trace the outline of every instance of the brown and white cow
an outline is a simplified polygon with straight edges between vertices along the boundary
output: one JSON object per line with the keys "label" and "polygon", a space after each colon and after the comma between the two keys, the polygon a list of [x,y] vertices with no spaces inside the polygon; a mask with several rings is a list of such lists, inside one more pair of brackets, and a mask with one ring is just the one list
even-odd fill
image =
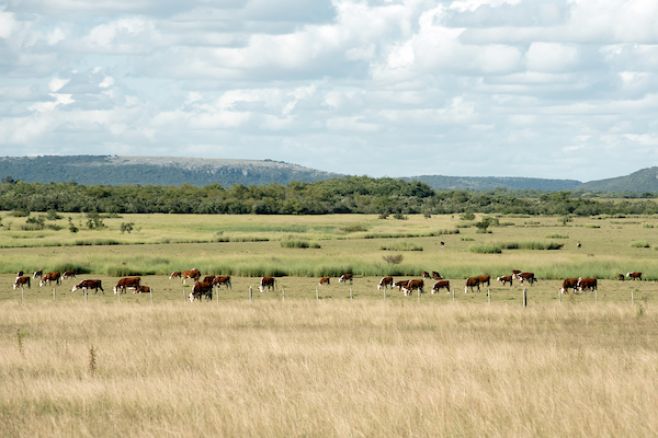
{"label": "brown and white cow", "polygon": [[262,293],[267,289],[275,290],[275,278],[271,276],[262,276],[260,280],[259,287],[259,291]]}
{"label": "brown and white cow", "polygon": [[497,280],[500,284],[501,282],[503,286],[507,284],[508,282],[511,287],[513,284],[513,275],[509,275],[505,276],[501,276],[497,277]]}
{"label": "brown and white cow", "polygon": [[191,279],[196,282],[200,279],[201,275],[201,273],[198,268],[193,268],[189,270],[182,271],[181,275],[181,279],[184,284],[187,279]]}
{"label": "brown and white cow", "polygon": [[464,293],[466,294],[468,291],[469,288],[473,293],[473,288],[477,288],[477,291],[480,292],[480,276],[474,276],[466,279]]}
{"label": "brown and white cow", "polygon": [[512,272],[512,276],[515,277],[523,271],[517,269],[513,269]]}
{"label": "brown and white cow", "polygon": [[421,273],[421,277],[424,278],[431,278],[430,273],[426,271],[422,271]]}
{"label": "brown and white cow", "polygon": [[537,280],[534,273],[532,272],[522,272],[518,274],[517,273],[516,277],[522,284],[526,281],[532,285],[537,281]]}
{"label": "brown and white cow", "polygon": [[202,282],[203,283],[211,283],[214,281],[215,275],[206,275],[208,276],[204,276],[204,278],[200,280],[198,280]]}
{"label": "brown and white cow", "polygon": [[116,285],[113,289],[114,294],[123,293],[125,294],[128,288],[135,289],[139,288],[141,279],[140,277],[125,277],[118,280]]}
{"label": "brown and white cow", "polygon": [[74,271],[65,271],[62,276],[62,279],[65,280],[71,278],[76,278],[76,272]]}
{"label": "brown and white cow", "polygon": [[43,275],[43,270],[37,270],[39,271],[34,271],[33,275],[33,279],[41,278]]}
{"label": "brown and white cow", "polygon": [[385,276],[380,279],[380,281],[377,286],[378,290],[380,290],[390,288],[392,288],[394,283],[394,278],[391,276]]}
{"label": "brown and white cow", "polygon": [[588,290],[592,291],[597,290],[597,279],[595,278],[581,278],[583,277],[579,278],[577,284],[577,288],[579,291]]}
{"label": "brown and white cow", "polygon": [[58,272],[49,272],[43,275],[42,276],[39,284],[41,288],[42,287],[46,285],[50,285],[53,281],[57,285],[61,285],[61,274]]}
{"label": "brown and white cow", "polygon": [[642,280],[642,272],[628,272],[626,275],[626,277],[632,280]]}
{"label": "brown and white cow", "polygon": [[213,286],[212,282],[204,282],[196,281],[194,285],[193,290],[189,295],[189,301],[193,302],[196,300],[202,300],[203,297],[205,297],[209,300],[212,300],[213,290]]}
{"label": "brown and white cow", "polygon": [[408,279],[406,280],[401,280],[394,283],[394,287],[401,291],[403,287],[405,287],[409,281]]}
{"label": "brown and white cow", "polygon": [[28,275],[20,275],[22,276],[17,276],[13,285],[14,290],[18,288],[24,289],[25,287],[30,288],[31,286],[31,277]]}
{"label": "brown and white cow", "polygon": [[568,277],[570,278],[565,278],[562,283],[562,286],[560,290],[560,293],[564,294],[568,294],[569,289],[573,289],[573,292],[576,292],[578,285],[578,278]]}
{"label": "brown and white cow", "polygon": [[133,293],[135,294],[142,293],[150,294],[152,290],[151,289],[149,286],[145,285],[140,285],[139,287],[135,289]]}
{"label": "brown and white cow", "polygon": [[443,280],[438,280],[433,286],[431,292],[431,294],[438,293],[442,289],[446,289],[448,293],[449,291],[450,293],[450,284],[449,280],[445,280],[441,279]]}
{"label": "brown and white cow", "polygon": [[94,292],[97,293],[99,288],[104,295],[104,290],[102,286],[102,281],[97,279],[87,279],[82,281],[76,285],[71,289],[71,292],[75,292],[77,290],[82,290],[84,294],[90,289],[94,289]]}
{"label": "brown and white cow", "polygon": [[222,286],[226,286],[227,290],[232,288],[231,280],[231,276],[227,275],[218,275],[216,276],[215,276],[212,282],[214,287],[217,287],[218,289]]}
{"label": "brown and white cow", "polygon": [[348,280],[351,285],[353,281],[353,274],[349,273],[343,273],[339,278],[339,283],[348,282]]}
{"label": "brown and white cow", "polygon": [[402,287],[402,290],[405,295],[406,296],[410,296],[414,290],[418,290],[420,292],[418,293],[423,293],[424,282],[423,279],[412,279],[408,281],[406,285]]}
{"label": "brown and white cow", "polygon": [[432,279],[437,280],[442,280],[443,278],[443,277],[440,273],[436,271],[432,271],[431,274]]}
{"label": "brown and white cow", "polygon": [[180,271],[174,271],[170,273],[169,279],[171,280],[175,278],[181,278],[182,274],[182,272]]}
{"label": "brown and white cow", "polygon": [[330,277],[326,276],[321,276],[319,279],[319,284],[320,286],[325,285],[330,285]]}

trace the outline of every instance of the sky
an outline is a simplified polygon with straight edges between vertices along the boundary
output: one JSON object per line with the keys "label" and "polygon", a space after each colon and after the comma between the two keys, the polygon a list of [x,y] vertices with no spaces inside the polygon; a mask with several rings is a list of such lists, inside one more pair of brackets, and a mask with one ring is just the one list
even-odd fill
{"label": "sky", "polygon": [[377,176],[407,176],[427,174],[470,176],[522,176],[589,180],[617,176],[658,164],[658,1],[654,0],[141,0],[0,0],[0,155],[106,154],[280,160],[333,172]]}

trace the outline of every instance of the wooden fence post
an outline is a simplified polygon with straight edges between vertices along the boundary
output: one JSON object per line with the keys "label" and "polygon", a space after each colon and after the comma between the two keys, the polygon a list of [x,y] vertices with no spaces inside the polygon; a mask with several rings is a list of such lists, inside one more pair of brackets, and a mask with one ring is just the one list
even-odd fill
{"label": "wooden fence post", "polygon": [[316,297],[316,301],[320,302],[319,301],[319,291],[317,285],[315,289]]}
{"label": "wooden fence post", "polygon": [[418,290],[417,297],[418,302],[420,302],[421,294],[421,289],[419,288],[418,287],[417,292]]}
{"label": "wooden fence post", "polygon": [[249,289],[249,301],[252,302],[253,300],[252,290],[252,286],[250,284]]}
{"label": "wooden fence post", "polygon": [[21,285],[21,305],[25,304],[24,303],[24,289]]}
{"label": "wooden fence post", "polygon": [[285,301],[285,289],[282,285],[282,301]]}
{"label": "wooden fence post", "polygon": [[349,289],[350,293],[350,300],[354,299],[353,298],[353,292],[352,287],[351,285]]}
{"label": "wooden fence post", "polygon": [[523,291],[523,305],[524,309],[526,306],[527,308],[528,302],[527,288],[524,288]]}
{"label": "wooden fence post", "polygon": [[488,304],[492,303],[491,302],[490,295],[490,288],[487,288],[487,294]]}

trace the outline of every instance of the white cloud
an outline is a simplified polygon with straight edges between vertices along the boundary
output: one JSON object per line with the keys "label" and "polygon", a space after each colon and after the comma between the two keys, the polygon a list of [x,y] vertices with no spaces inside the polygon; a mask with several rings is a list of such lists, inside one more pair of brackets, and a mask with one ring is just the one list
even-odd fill
{"label": "white cloud", "polygon": [[11,35],[13,30],[16,25],[16,20],[15,22],[14,14],[2,11],[0,11],[0,39],[6,39]]}
{"label": "white cloud", "polygon": [[526,54],[526,61],[528,69],[532,71],[545,72],[559,72],[572,69],[578,66],[579,58],[578,47],[557,43],[533,42],[530,46]]}

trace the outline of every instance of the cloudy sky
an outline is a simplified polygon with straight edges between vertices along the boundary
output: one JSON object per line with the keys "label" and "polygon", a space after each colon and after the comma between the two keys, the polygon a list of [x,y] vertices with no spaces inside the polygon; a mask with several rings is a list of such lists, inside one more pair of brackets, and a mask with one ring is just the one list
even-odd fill
{"label": "cloudy sky", "polygon": [[282,160],[342,173],[397,176],[425,174],[534,176],[588,180],[620,175],[658,163],[658,0],[0,0],[0,155],[87,154],[156,155]]}

